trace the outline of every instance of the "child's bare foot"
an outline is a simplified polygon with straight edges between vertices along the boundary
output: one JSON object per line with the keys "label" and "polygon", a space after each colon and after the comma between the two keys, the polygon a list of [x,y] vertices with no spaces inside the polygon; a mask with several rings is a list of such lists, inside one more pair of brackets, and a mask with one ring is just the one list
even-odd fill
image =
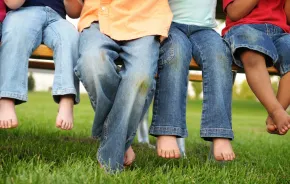
{"label": "child's bare foot", "polygon": [[73,107],[74,103],[73,98],[72,96],[62,96],[59,105],[59,111],[56,120],[56,127],[57,127],[64,130],[71,130],[73,127]]}
{"label": "child's bare foot", "polygon": [[130,146],[126,152],[124,156],[124,166],[130,166],[134,161],[136,157],[134,152],[131,146]]}
{"label": "child's bare foot", "polygon": [[229,139],[223,138],[214,138],[213,141],[213,152],[215,160],[220,161],[231,161],[235,159],[235,155],[234,153]]}
{"label": "child's bare foot", "polygon": [[5,129],[14,128],[18,126],[18,122],[15,110],[15,106],[14,101],[13,99],[3,98],[1,99],[0,100],[0,129]]}
{"label": "child's bare foot", "polygon": [[177,139],[176,136],[158,136],[157,141],[157,152],[158,156],[165,158],[180,158],[181,156],[179,148],[177,143]]}
{"label": "child's bare foot", "polygon": [[270,115],[273,121],[277,128],[280,135],[283,135],[287,133],[287,132],[290,128],[290,117],[287,112],[283,109],[282,108],[275,111]]}
{"label": "child's bare foot", "polygon": [[266,120],[266,122],[267,132],[271,134],[279,134],[278,129],[277,131],[277,127],[270,116],[268,116]]}

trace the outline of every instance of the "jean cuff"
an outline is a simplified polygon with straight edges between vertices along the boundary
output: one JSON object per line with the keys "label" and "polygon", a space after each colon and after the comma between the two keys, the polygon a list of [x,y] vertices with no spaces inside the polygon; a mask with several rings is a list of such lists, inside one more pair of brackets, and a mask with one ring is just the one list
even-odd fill
{"label": "jean cuff", "polygon": [[73,95],[75,96],[74,103],[74,104],[78,104],[80,102],[79,95],[76,91],[76,89],[74,88],[64,88],[66,89],[61,89],[53,90],[52,93],[53,97],[55,102],[58,103],[60,102],[60,97],[58,96],[69,95]]}
{"label": "jean cuff", "polygon": [[1,91],[0,94],[0,98],[10,98],[15,100],[15,105],[21,104],[22,103],[27,102],[28,98],[27,94],[22,94],[13,92]]}
{"label": "jean cuff", "polygon": [[215,128],[208,128],[204,129],[201,129],[200,131],[200,135],[204,140],[208,141],[212,141],[213,138],[226,138],[232,140],[234,139],[234,135],[232,129]]}
{"label": "jean cuff", "polygon": [[101,150],[99,147],[97,154],[97,158],[98,162],[105,171],[109,174],[118,174],[116,173],[120,172],[124,170],[124,165],[122,164],[118,164],[117,162],[116,167],[117,168],[111,168],[110,165],[110,157],[109,160],[108,164],[102,157],[101,154]]}
{"label": "jean cuff", "polygon": [[187,129],[185,128],[176,127],[170,126],[154,126],[152,124],[149,131],[150,135],[155,136],[167,135],[171,135],[175,136],[179,138],[186,138],[188,135]]}

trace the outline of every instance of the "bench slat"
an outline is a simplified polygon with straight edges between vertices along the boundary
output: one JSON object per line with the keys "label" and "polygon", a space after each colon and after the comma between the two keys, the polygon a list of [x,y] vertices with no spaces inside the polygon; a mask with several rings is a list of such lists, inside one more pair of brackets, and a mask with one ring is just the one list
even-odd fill
{"label": "bench slat", "polygon": [[[53,58],[53,53],[51,49],[44,45],[40,45],[33,53],[31,57],[33,59],[39,59],[52,60]],[[38,61],[30,61],[29,67],[31,68],[44,69],[54,70],[54,64],[50,62]],[[191,70],[201,70],[201,69],[198,65],[194,59],[192,59],[189,68]],[[272,75],[279,75],[279,73],[275,67],[270,67],[269,69],[268,67],[268,72]],[[237,72],[240,73],[244,73],[244,70],[235,65],[233,65],[232,68],[232,70]]]}
{"label": "bench slat", "polygon": [[44,45],[40,45],[33,53],[31,57],[31,58],[36,59],[43,59],[52,60],[53,58],[53,51],[48,47]]}

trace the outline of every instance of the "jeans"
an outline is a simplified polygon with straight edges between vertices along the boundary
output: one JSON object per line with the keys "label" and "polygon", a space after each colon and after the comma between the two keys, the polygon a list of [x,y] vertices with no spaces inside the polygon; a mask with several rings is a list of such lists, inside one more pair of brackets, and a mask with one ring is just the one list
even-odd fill
{"label": "jeans", "polygon": [[186,120],[186,106],[188,75],[188,69],[192,56],[202,69],[203,81],[203,105],[201,121],[201,128],[200,133],[202,138],[209,141],[216,137],[233,139],[232,123],[231,118],[232,86],[232,74],[231,70],[232,58],[228,47],[219,34],[209,28],[191,25],[173,23],[169,32],[169,36],[162,44],[160,50],[160,57],[158,67],[158,75],[153,110],[153,117],[152,124],[150,128],[150,134],[155,136],[166,135],[174,135],[178,137],[187,137]]}
{"label": "jeans", "polygon": [[54,100],[58,103],[60,99],[60,96],[70,94],[75,95],[75,103],[79,103],[79,81],[75,75],[73,69],[77,62],[78,56],[78,47],[79,35],[74,26],[49,7],[33,6],[35,7],[24,7],[13,11],[9,11],[3,23],[2,32],[2,44],[0,48],[0,97],[3,97],[15,99],[15,104],[19,104],[27,101],[28,79],[27,75],[28,71],[28,60],[32,53],[42,42],[54,51],[55,72],[52,93]]}
{"label": "jeans", "polygon": [[[83,84],[87,91],[93,108],[95,112],[95,116],[92,129],[92,135],[100,140],[101,144],[98,150],[98,160],[104,167],[113,171],[123,170],[124,155],[131,144],[135,136],[138,125],[142,118],[147,97],[152,88],[155,83],[154,78],[157,68],[157,64],[159,53],[159,43],[155,36],[148,36],[133,40],[127,41],[117,41],[112,39],[100,32],[98,23],[92,23],[90,27],[86,29],[81,33],[80,40],[80,56],[75,72]],[[120,69],[114,62],[121,59],[123,65]]]}
{"label": "jeans", "polygon": [[290,35],[278,26],[270,24],[243,24],[245,25],[240,25],[232,27],[225,35],[225,41],[229,44],[234,57],[234,61],[238,66],[243,67],[242,62],[240,58],[240,54],[239,49],[247,49],[256,51],[265,55],[266,61],[267,66],[271,66],[274,65],[279,71],[282,76],[290,71]]}

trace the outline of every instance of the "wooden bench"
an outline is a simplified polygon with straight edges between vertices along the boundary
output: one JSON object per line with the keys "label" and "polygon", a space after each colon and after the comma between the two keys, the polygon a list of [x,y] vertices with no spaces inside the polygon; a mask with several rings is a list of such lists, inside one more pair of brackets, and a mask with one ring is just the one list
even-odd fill
{"label": "wooden bench", "polygon": [[[53,58],[53,52],[51,49],[44,45],[40,45],[33,53],[29,62],[29,68],[39,69],[54,70],[54,63],[52,62]],[[202,76],[199,74],[190,74],[189,76],[189,80],[192,81],[197,81],[201,82],[202,80]],[[201,69],[195,61],[193,58],[190,64],[189,69],[190,70],[201,70]],[[233,65],[232,68],[232,70],[234,74],[234,80],[235,78],[236,73],[244,73],[244,70],[235,65]],[[271,66],[268,70],[269,74],[274,75],[279,75],[279,73],[276,68],[272,67]]]}

